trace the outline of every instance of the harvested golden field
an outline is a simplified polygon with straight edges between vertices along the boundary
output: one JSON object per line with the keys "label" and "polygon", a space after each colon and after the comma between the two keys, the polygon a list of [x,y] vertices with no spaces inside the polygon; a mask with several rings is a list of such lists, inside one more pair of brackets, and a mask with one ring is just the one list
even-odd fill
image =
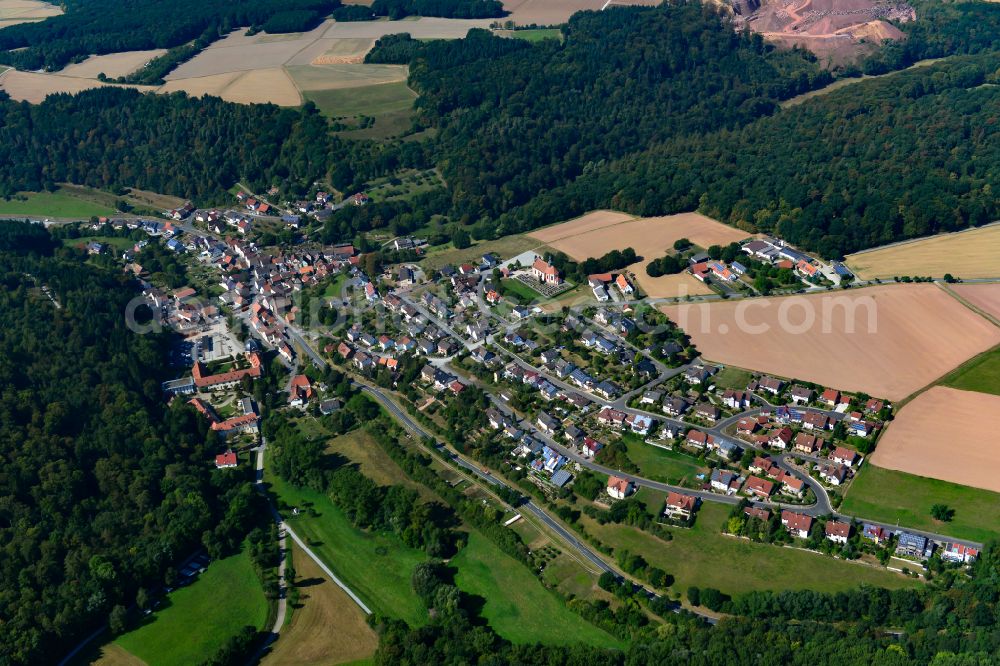
{"label": "harvested golden field", "polygon": [[959,297],[967,301],[975,307],[999,320],[1000,320],[1000,283],[987,283],[985,284],[954,284],[949,286]]}
{"label": "harvested golden field", "polygon": [[668,306],[662,310],[690,334],[697,349],[706,359],[849,391],[859,391],[893,400],[899,400],[926,386],[971,357],[1000,343],[1000,329],[933,284],[884,285],[862,289],[785,297]]}
{"label": "harvested golden field", "polygon": [[341,64],[352,64],[363,63],[365,55],[374,46],[374,40],[370,39],[348,39],[320,40],[325,50],[322,54],[314,57],[309,64],[318,65]]}
{"label": "harvested golden field", "polygon": [[665,275],[654,278],[648,275],[645,268],[650,260],[644,260],[628,267],[627,270],[631,272],[642,291],[648,296],[654,298],[676,298],[691,295],[704,295],[714,293],[707,285],[694,277],[687,271],[673,275]]}
{"label": "harvested golden field", "polygon": [[119,53],[89,57],[82,62],[69,65],[60,71],[59,75],[89,79],[96,79],[102,72],[109,78],[116,78],[126,76],[142,68],[150,61],[166,53],[166,49],[156,49],[154,50],[123,52]]}
{"label": "harvested golden field", "polygon": [[[107,85],[93,79],[86,79],[47,73],[24,72],[15,70],[9,70],[0,77],[0,90],[6,91],[11,98],[18,101],[27,101],[31,103],[40,103],[48,94],[61,93],[67,93],[74,94],[82,91]],[[130,86],[144,90],[154,90],[157,88],[144,86]]]}
{"label": "harvested golden field", "polygon": [[960,232],[939,235],[849,255],[845,262],[861,279],[888,278],[899,276],[928,276],[940,278],[949,273],[960,278],[977,278],[1000,277],[1000,223]]}
{"label": "harvested golden field", "polygon": [[596,210],[569,221],[546,227],[531,232],[531,236],[543,242],[547,243],[601,229],[605,227],[635,219],[634,215],[608,210]]}
{"label": "harvested golden field", "polygon": [[698,213],[685,213],[667,216],[647,218],[634,218],[610,211],[598,211],[579,218],[534,232],[530,235],[579,261],[592,257],[599,257],[614,249],[634,248],[647,262],[663,255],[672,250],[674,242],[685,237],[697,245],[706,248],[715,244],[723,245],[748,238],[751,234],[718,222]]}
{"label": "harvested golden field", "polygon": [[378,643],[377,635],[367,624],[366,617],[359,607],[338,587],[331,582],[313,560],[306,555],[294,544],[292,550],[301,605],[293,610],[291,620],[283,629],[278,640],[262,661],[265,666],[342,664],[372,658]]}
{"label": "harvested golden field", "polygon": [[551,25],[565,23],[576,11],[589,10],[600,10],[608,4],[611,0],[503,0],[504,9],[511,14],[502,20],[511,20],[520,25]]}
{"label": "harvested golden field", "polygon": [[877,466],[969,486],[1000,492],[1000,421],[1000,396],[935,386],[905,405],[887,427],[870,461]]}
{"label": "harvested golden field", "polygon": [[53,4],[36,0],[0,0],[0,29],[22,23],[37,22],[53,16],[57,16],[63,13],[61,8]]}

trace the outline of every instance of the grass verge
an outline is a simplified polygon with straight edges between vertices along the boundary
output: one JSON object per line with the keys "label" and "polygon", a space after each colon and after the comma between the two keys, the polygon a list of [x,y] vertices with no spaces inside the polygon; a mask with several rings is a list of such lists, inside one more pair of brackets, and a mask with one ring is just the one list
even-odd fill
{"label": "grass verge", "polygon": [[[422,603],[412,590],[410,582],[413,569],[427,558],[423,552],[407,547],[394,535],[365,532],[354,527],[339,509],[334,506],[325,494],[293,487],[272,474],[267,474],[270,489],[284,505],[301,509],[299,515],[291,516],[291,511],[283,511],[292,527],[324,562],[374,610],[388,616],[400,618],[415,626],[425,624],[427,615]],[[304,509],[309,506],[314,510],[315,516]]]}
{"label": "grass verge", "polygon": [[[992,538],[1000,537],[1000,494],[980,489],[877,467],[869,463],[864,466],[849,487],[840,511],[844,513],[900,525],[966,539],[984,542]],[[933,504],[945,504],[956,511],[951,522],[936,521],[929,515]]]}
{"label": "grass verge", "polygon": [[481,613],[499,634],[515,643],[529,644],[538,642],[553,645],[570,645],[583,644],[604,647],[620,647],[620,642],[567,609],[562,601],[543,587],[525,566],[497,549],[489,540],[476,532],[472,532],[467,545],[450,562],[457,570],[456,583],[464,592],[480,597],[485,601]]}
{"label": "grass verge", "polygon": [[946,386],[958,389],[1000,395],[1000,346],[991,350],[972,359],[944,377],[939,383]]}
{"label": "grass verge", "polygon": [[695,527],[688,529],[672,529],[672,541],[665,542],[634,527],[613,524],[599,525],[588,517],[583,519],[588,531],[607,545],[642,555],[651,564],[662,568],[675,577],[674,590],[682,591],[691,586],[716,588],[730,595],[763,590],[815,590],[821,592],[836,592],[854,588],[863,583],[892,589],[919,585],[918,581],[880,569],[836,559],[815,553],[746,541],[724,535],[720,530],[730,510],[728,506],[706,503],[700,507]]}

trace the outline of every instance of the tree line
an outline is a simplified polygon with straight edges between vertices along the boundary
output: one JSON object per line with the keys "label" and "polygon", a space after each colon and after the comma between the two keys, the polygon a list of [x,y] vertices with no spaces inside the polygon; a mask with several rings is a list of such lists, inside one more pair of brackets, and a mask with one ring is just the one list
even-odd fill
{"label": "tree line", "polygon": [[[210,460],[221,449],[207,422],[181,400],[164,406],[160,390],[169,340],[162,335],[136,335],[126,328],[123,312],[135,293],[120,273],[87,265],[85,252],[58,246],[41,226],[6,221],[0,228],[0,383],[0,550],[0,663],[54,663],[73,644],[111,618],[121,619],[142,594],[175,579],[177,563],[204,546],[215,557],[233,552],[265,513],[246,475],[213,469]],[[44,284],[61,307],[56,308],[40,290]]]}

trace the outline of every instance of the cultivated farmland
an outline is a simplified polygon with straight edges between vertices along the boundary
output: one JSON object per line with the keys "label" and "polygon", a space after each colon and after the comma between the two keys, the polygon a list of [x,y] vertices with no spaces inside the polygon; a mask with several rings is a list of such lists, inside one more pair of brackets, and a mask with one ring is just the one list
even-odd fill
{"label": "cultivated farmland", "polygon": [[99,74],[103,73],[109,78],[123,77],[143,67],[150,61],[166,53],[166,49],[154,49],[156,50],[135,51],[96,56],[91,56],[79,63],[70,64],[59,72],[60,75],[87,79],[92,78],[97,78]]}
{"label": "cultivated farmland", "polygon": [[578,11],[591,10],[596,11],[609,4],[609,0],[506,0],[502,3],[510,15],[501,20],[511,20],[520,25],[552,25],[566,22],[570,16]]}
{"label": "cultivated farmland", "polygon": [[628,267],[627,270],[631,272],[643,293],[652,298],[676,298],[691,295],[702,295],[714,293],[709,287],[686,271],[678,274],[660,276],[655,278],[648,275],[645,268],[651,259],[645,259]]}
{"label": "cultivated farmland", "polygon": [[37,22],[49,17],[59,15],[63,13],[61,8],[53,4],[36,0],[0,0],[0,29],[22,23]]}
{"label": "cultivated farmland", "polygon": [[531,233],[532,236],[577,260],[602,256],[611,250],[632,247],[644,257],[643,272],[645,263],[672,250],[674,242],[682,238],[687,238],[696,245],[706,247],[717,244],[723,245],[747,238],[750,234],[728,226],[697,213],[688,213],[652,218],[632,218],[623,214],[609,211],[598,211],[573,220]]}
{"label": "cultivated farmland", "polygon": [[[987,283],[985,284],[955,284],[949,286],[959,297],[990,316],[1000,320],[1000,283]],[[996,259],[1000,264],[1000,253]],[[996,270],[1000,274],[1000,265]]]}
{"label": "cultivated farmland", "polygon": [[955,233],[941,234],[927,238],[849,255],[845,263],[862,279],[887,278],[898,276],[922,276],[941,277],[948,273],[961,278],[977,278],[1000,277],[1000,224]]}
{"label": "cultivated farmland", "polygon": [[880,467],[1000,492],[1000,440],[996,433],[1000,432],[1000,396],[936,386],[921,394],[902,408],[897,416],[887,427],[871,460]]}
{"label": "cultivated farmland", "polygon": [[674,305],[663,311],[690,334],[697,348],[707,359],[782,376],[801,379],[844,390],[860,391],[898,401],[934,381],[966,360],[1000,343],[1000,330],[933,284],[883,285],[843,292],[732,302]]}

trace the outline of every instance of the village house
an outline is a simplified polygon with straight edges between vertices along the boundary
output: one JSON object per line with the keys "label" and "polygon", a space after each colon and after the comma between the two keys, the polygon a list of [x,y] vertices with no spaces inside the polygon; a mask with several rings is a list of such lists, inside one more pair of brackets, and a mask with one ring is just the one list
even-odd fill
{"label": "village house", "polygon": [[835,543],[842,544],[846,544],[851,534],[851,523],[839,521],[831,520],[826,523],[824,530],[825,532],[825,538]]}
{"label": "village house", "polygon": [[836,465],[824,465],[820,466],[819,471],[820,478],[829,485],[838,486],[844,483],[847,477],[847,468],[840,464]]}
{"label": "village house", "polygon": [[825,389],[822,393],[819,400],[824,404],[832,408],[834,408],[840,401],[840,392],[835,389]]}
{"label": "village house", "polygon": [[687,445],[698,449],[702,449],[706,448],[712,439],[711,435],[702,431],[695,429],[690,429],[687,434],[685,441]]}
{"label": "village house", "polygon": [[635,290],[630,281],[626,278],[624,274],[619,274],[615,281],[615,285],[622,294],[626,296],[633,294]]}
{"label": "village house", "polygon": [[686,400],[682,398],[673,396],[668,396],[663,403],[663,411],[670,416],[680,416],[688,410],[691,404]]}
{"label": "village house", "polygon": [[545,412],[540,412],[537,418],[537,425],[545,432],[551,434],[557,431],[560,425],[558,420]]}
{"label": "village house", "polygon": [[750,476],[747,480],[744,486],[744,490],[748,495],[752,495],[761,499],[767,499],[774,493],[774,483],[765,479],[754,476]]}
{"label": "village house", "polygon": [[852,450],[837,446],[830,455],[830,459],[835,463],[841,464],[852,468],[858,458],[858,454]]}
{"label": "village house", "polygon": [[933,544],[929,544],[927,537],[902,531],[898,533],[898,540],[895,552],[898,555],[923,559],[929,557],[932,551]]}
{"label": "village house", "polygon": [[805,490],[805,482],[801,479],[793,475],[783,471],[777,478],[781,485],[781,493],[801,498]]}
{"label": "village house", "polygon": [[770,458],[762,456],[756,456],[748,467],[749,471],[755,474],[763,474],[769,478],[776,479],[782,474],[782,471]]}
{"label": "village house", "polygon": [[790,396],[793,402],[800,404],[806,404],[810,402],[814,394],[813,390],[800,385],[794,385],[790,390]]}
{"label": "village house", "polygon": [[700,403],[694,407],[694,415],[710,422],[715,422],[721,415],[719,408],[714,405],[707,403]]}
{"label": "village house", "polygon": [[589,437],[585,437],[580,449],[582,455],[588,458],[594,458],[597,452],[603,448],[604,445]]}
{"label": "village house", "polygon": [[813,520],[812,517],[805,514],[795,512],[788,510],[783,510],[781,514],[781,521],[786,530],[795,537],[803,539],[808,539]]}
{"label": "village house", "polygon": [[771,514],[769,510],[765,508],[750,506],[744,507],[744,514],[751,519],[756,519],[767,523],[771,518]]}
{"label": "village house", "polygon": [[768,376],[763,377],[757,382],[757,386],[763,391],[765,391],[774,395],[778,395],[784,386],[784,382],[775,378]]}
{"label": "village house", "polygon": [[941,560],[963,564],[970,564],[978,557],[979,551],[972,547],[957,542],[945,543],[941,553]]}
{"label": "village house", "polygon": [[653,425],[653,420],[648,416],[636,414],[631,414],[626,417],[625,422],[629,427],[633,433],[643,436],[648,434]]}
{"label": "village house", "polygon": [[236,453],[230,449],[225,452],[225,453],[217,455],[215,459],[215,466],[219,469],[234,468],[238,466],[238,458]]}
{"label": "village house", "polygon": [[819,452],[822,448],[824,441],[816,436],[804,432],[800,432],[795,436],[793,449],[796,453],[800,453],[808,455],[812,455]]}
{"label": "village house", "polygon": [[889,541],[891,534],[888,530],[880,526],[867,523],[863,525],[862,537],[866,539],[874,542],[879,545],[883,545]]}
{"label": "village house", "polygon": [[712,471],[710,478],[710,487],[714,490],[731,495],[735,494],[738,490],[742,480],[733,472],[717,468]]}
{"label": "village house", "polygon": [[309,378],[304,375],[301,374],[293,376],[290,386],[290,406],[302,406],[313,397],[313,389]]}
{"label": "village house", "polygon": [[609,408],[604,408],[597,414],[597,421],[603,425],[616,427],[620,428],[626,419],[627,415],[623,412]]}
{"label": "village house", "polygon": [[664,515],[670,519],[682,521],[689,521],[692,517],[697,506],[698,500],[696,497],[672,491],[668,493],[665,504]]}
{"label": "village house", "polygon": [[740,391],[732,389],[726,389],[723,395],[723,402],[728,408],[736,410],[748,408],[751,404],[749,392],[744,391]]}
{"label": "village house", "polygon": [[826,415],[820,412],[809,412],[803,417],[802,422],[804,428],[810,430],[818,430],[822,431],[827,429],[831,421]]}
{"label": "village house", "polygon": [[633,493],[635,489],[634,484],[629,480],[615,476],[609,476],[607,488],[607,492],[610,497],[620,500],[624,499]]}
{"label": "village house", "polygon": [[757,418],[753,417],[742,417],[737,423],[736,430],[737,434],[746,436],[751,435],[759,429],[760,424]]}
{"label": "village house", "polygon": [[787,427],[785,427],[772,431],[768,436],[768,443],[771,447],[783,450],[787,448],[792,439],[793,435],[791,429]]}

